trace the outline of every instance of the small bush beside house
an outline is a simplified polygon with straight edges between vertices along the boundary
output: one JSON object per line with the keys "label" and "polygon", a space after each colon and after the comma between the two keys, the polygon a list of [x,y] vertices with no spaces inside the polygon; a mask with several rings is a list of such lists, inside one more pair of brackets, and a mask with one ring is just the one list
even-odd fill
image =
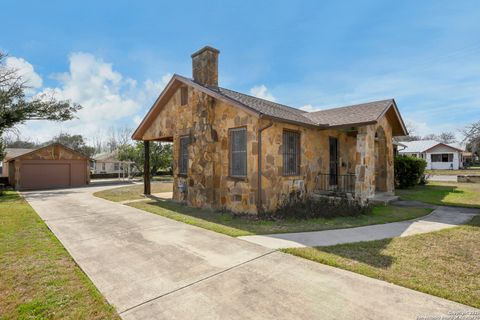
{"label": "small bush beside house", "polygon": [[405,188],[412,187],[419,184],[423,184],[425,181],[424,176],[424,172],[427,164],[424,159],[400,155],[395,158],[394,165],[394,169],[395,181],[396,187],[401,188]]}
{"label": "small bush beside house", "polygon": [[370,213],[372,208],[370,204],[361,204],[360,202],[341,196],[320,196],[316,197],[310,196],[306,197],[299,192],[294,191],[289,194],[278,208],[272,215],[266,214],[266,218],[283,219],[296,219],[301,220],[308,219],[323,218],[346,217],[352,217]]}

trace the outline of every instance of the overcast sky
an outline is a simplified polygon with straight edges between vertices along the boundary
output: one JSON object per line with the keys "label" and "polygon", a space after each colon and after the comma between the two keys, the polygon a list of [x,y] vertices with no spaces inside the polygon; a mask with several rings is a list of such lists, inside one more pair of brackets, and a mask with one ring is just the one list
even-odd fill
{"label": "overcast sky", "polygon": [[7,64],[20,69],[33,88],[32,94],[53,89],[59,98],[69,99],[84,105],[76,120],[63,123],[31,122],[18,128],[23,137],[43,141],[60,132],[80,133],[90,138],[103,133],[111,127],[136,127],[173,73],[191,76],[191,53],[207,44],[220,49],[220,85],[307,110],[315,110],[395,97],[403,118],[416,126],[419,134],[454,131],[480,118],[480,1],[235,1],[230,4],[226,1],[103,1],[10,1],[2,3],[0,13],[3,29],[0,35],[0,50],[9,53]]}

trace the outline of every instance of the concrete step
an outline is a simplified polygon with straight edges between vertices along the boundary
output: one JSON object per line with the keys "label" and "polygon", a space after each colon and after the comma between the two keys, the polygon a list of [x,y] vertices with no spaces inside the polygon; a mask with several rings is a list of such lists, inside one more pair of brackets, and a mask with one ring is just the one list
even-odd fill
{"label": "concrete step", "polygon": [[376,193],[375,196],[368,199],[370,203],[375,204],[380,204],[387,205],[391,203],[391,202],[398,201],[399,199],[399,197],[388,193]]}

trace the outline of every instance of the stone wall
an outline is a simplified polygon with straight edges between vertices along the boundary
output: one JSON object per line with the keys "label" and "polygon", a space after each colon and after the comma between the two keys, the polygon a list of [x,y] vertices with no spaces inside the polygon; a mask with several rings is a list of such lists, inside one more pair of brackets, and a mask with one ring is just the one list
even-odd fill
{"label": "stone wall", "polygon": [[[262,195],[263,209],[267,211],[274,210],[285,198],[291,192],[297,190],[303,193],[309,194],[314,191],[316,179],[319,173],[329,173],[329,137],[334,137],[338,139],[339,151],[339,174],[354,173],[355,163],[355,134],[337,130],[323,130],[275,122],[272,126],[263,132],[262,154],[264,159],[262,167]],[[296,176],[283,176],[283,132],[285,129],[295,131],[300,133],[300,174]]]}
{"label": "stone wall", "polygon": [[[173,140],[174,160],[173,170],[174,178],[173,199],[195,207],[218,209],[225,209],[239,213],[256,213],[258,197],[258,128],[267,126],[272,122],[257,117],[210,96],[189,86],[188,93],[188,105],[180,106],[180,87],[164,106],[143,136],[144,140]],[[307,194],[314,190],[317,174],[328,173],[329,163],[329,137],[337,137],[339,145],[339,174],[355,173],[358,177],[355,186],[358,199],[364,200],[375,194],[375,132],[380,125],[385,131],[386,174],[388,190],[393,191],[393,147],[391,143],[391,128],[387,119],[381,119],[378,125],[370,125],[359,127],[354,130],[309,128],[280,122],[275,122],[262,132],[262,210],[273,211],[292,190],[299,190]],[[243,179],[229,178],[229,129],[243,126],[247,128],[247,177]],[[283,133],[285,129],[299,131],[301,141],[300,172],[299,176],[283,176]],[[190,136],[188,172],[186,176],[179,175],[178,162],[179,138],[185,135]]]}
{"label": "stone wall", "polygon": [[[356,191],[355,195],[358,200],[364,202],[375,195],[377,183],[376,179],[385,179],[385,190],[378,190],[381,192],[394,193],[394,169],[393,165],[394,161],[393,156],[392,129],[387,117],[382,117],[377,124],[362,126],[358,128],[358,132],[356,146],[356,166],[355,170],[356,178]],[[385,156],[384,163],[385,167],[377,171],[375,166],[378,153],[378,148],[383,148],[382,156]],[[380,137],[376,143],[376,131],[384,133],[384,137]]]}
{"label": "stone wall", "polygon": [[[144,135],[145,140],[173,139],[174,161],[173,169],[174,177],[173,199],[195,207],[218,209],[227,209],[235,212],[250,213],[256,213],[257,159],[257,132],[258,118],[218,100],[212,98],[204,93],[190,87],[188,91],[188,105],[180,106],[180,88],[165,105]],[[229,162],[228,129],[245,126],[247,130],[247,175],[246,179],[229,178]],[[187,134],[190,138],[188,172],[186,176],[179,175],[178,160],[179,138]]]}

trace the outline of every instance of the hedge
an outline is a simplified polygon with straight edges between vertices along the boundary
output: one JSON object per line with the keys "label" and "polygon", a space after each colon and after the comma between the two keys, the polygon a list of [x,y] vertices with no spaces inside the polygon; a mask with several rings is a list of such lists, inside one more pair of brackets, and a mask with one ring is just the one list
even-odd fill
{"label": "hedge", "polygon": [[423,184],[425,181],[424,173],[427,163],[424,159],[404,155],[400,155],[395,158],[394,166],[395,180],[396,187],[401,188],[405,188],[412,187],[418,184]]}

